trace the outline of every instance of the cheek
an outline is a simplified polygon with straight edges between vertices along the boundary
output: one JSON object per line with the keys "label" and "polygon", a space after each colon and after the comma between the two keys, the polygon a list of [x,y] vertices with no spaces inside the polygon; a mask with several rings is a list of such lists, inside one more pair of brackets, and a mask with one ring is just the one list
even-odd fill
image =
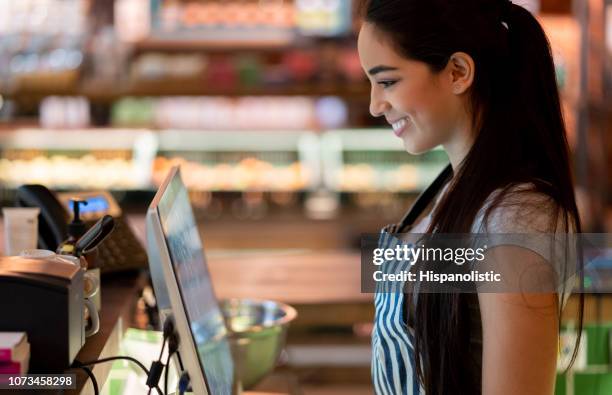
{"label": "cheek", "polygon": [[418,90],[414,90],[411,102],[411,109],[410,114],[413,118],[418,128],[422,131],[436,135],[445,134],[445,131],[449,129],[449,126],[452,122],[452,106],[448,96],[440,89],[434,86],[428,86]]}
{"label": "cheek", "polygon": [[400,89],[397,89],[394,93],[394,95],[398,104],[398,109],[411,115],[420,117],[431,112],[435,105],[437,93],[427,82],[422,79],[416,79],[412,80],[407,80],[400,85]]}

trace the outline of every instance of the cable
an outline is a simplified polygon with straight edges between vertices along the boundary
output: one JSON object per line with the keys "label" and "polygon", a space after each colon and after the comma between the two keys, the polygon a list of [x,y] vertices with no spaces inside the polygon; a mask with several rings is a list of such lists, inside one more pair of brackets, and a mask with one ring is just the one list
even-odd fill
{"label": "cable", "polygon": [[153,387],[157,386],[159,379],[164,368],[164,366],[161,362],[161,360],[167,339],[165,335],[163,338],[162,345],[160,353],[158,360],[153,361],[150,369],[150,373],[148,375],[146,384],[149,388],[147,395],[150,395]]}
{"label": "cable", "polygon": [[182,360],[181,355],[179,351],[176,352],[176,353],[179,364],[179,367],[181,371],[184,371],[185,369]]}
{"label": "cable", "polygon": [[73,366],[75,368],[79,368],[83,370],[88,376],[91,380],[94,391],[94,395],[99,395],[99,388],[98,383],[91,369],[86,366],[79,366],[82,364],[77,360],[75,360]]}
{"label": "cable", "polygon": [[[164,394],[168,395],[168,383],[171,357],[178,351],[179,345],[179,338],[174,325],[174,322],[171,316],[169,316],[164,323],[163,333],[168,345],[168,353],[166,361],[164,376]],[[161,361],[161,354],[160,359]]]}
{"label": "cable", "polygon": [[150,394],[153,388],[159,388],[158,385],[160,378],[164,368],[164,366],[160,359],[152,363],[149,376],[148,374],[146,383],[149,388],[147,395],[151,395]]}
{"label": "cable", "polygon": [[[151,364],[150,372],[146,383],[149,388],[147,395],[150,395],[152,388],[159,388],[158,385],[162,374],[166,369],[165,382],[165,393],[167,393],[168,367],[170,358],[174,352],[178,349],[178,337],[176,334],[174,322],[172,316],[168,316],[164,322],[163,331],[163,338],[162,345],[158,359]],[[167,342],[168,344],[168,356],[166,365],[162,364],[163,353]]]}
{"label": "cable", "polygon": [[[164,323],[163,332],[163,338],[162,345],[159,356],[157,360],[152,362],[148,375],[147,379],[146,384],[149,388],[147,395],[150,395],[153,388],[156,388],[159,392],[159,382],[165,367],[167,371],[167,367],[162,362],[163,353],[168,339],[177,336],[174,335],[175,329],[174,322],[171,316],[168,316]],[[169,352],[170,356],[171,355],[174,350]]]}
{"label": "cable", "polygon": [[172,331],[168,337],[168,354],[167,361],[165,369],[165,382],[164,386],[165,394],[167,395],[168,391],[167,389],[168,383],[168,377],[170,366],[170,360],[173,355],[178,352],[179,344],[180,339],[177,332],[172,327]]}
{"label": "cable", "polygon": [[132,362],[138,365],[145,373],[149,374],[149,370],[139,361],[134,358],[127,356],[116,356],[114,357],[110,357],[92,361],[84,362],[80,363],[83,365],[87,366],[117,360],[127,360]]}
{"label": "cable", "polygon": [[[138,365],[147,375],[147,379],[146,384],[149,388],[147,395],[150,395],[154,387],[159,395],[167,394],[168,367],[171,356],[178,350],[178,345],[179,341],[176,333],[173,319],[170,315],[164,322],[162,347],[161,348],[158,360],[152,362],[150,369],[148,369],[139,361],[134,358],[127,356],[118,356],[101,359],[93,361],[83,362],[75,361],[76,367],[85,369],[94,384],[95,395],[100,394],[92,371],[85,366],[117,360],[128,360]],[[163,394],[159,387],[159,383],[161,376],[164,371],[164,367],[166,369],[165,376],[165,391]],[[166,344],[168,342],[168,356],[166,366],[161,362]]]}
{"label": "cable", "polygon": [[164,394],[167,395],[168,395],[168,388],[169,370],[170,370],[169,367],[171,355],[172,354],[168,353],[166,367],[165,366],[164,379]]}
{"label": "cable", "polygon": [[150,395],[153,387],[157,387],[162,373],[164,369],[164,365],[161,361],[167,340],[167,335],[166,322],[164,325],[164,331],[162,345],[160,353],[157,361],[153,361],[148,376],[146,384],[149,388],[147,395]]}
{"label": "cable", "polygon": [[96,378],[91,369],[85,366],[83,366],[80,368],[86,372],[86,373],[90,378],[91,379],[94,390],[94,394],[97,395],[99,395],[99,386]]}
{"label": "cable", "polygon": [[[81,362],[80,364],[84,366],[93,365],[106,362],[118,360],[127,360],[132,362],[139,366],[147,375],[147,378],[151,374],[149,370],[139,361],[134,358],[127,356],[117,356],[113,357],[109,357],[93,361]],[[160,386],[155,385],[154,387],[159,395],[164,395],[159,387]]]}

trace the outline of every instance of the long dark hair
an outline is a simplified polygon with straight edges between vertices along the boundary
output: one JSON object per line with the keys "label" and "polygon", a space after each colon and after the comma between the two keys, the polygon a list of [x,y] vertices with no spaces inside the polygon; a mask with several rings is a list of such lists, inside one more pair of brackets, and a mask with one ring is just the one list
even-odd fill
{"label": "long dark hair", "polygon": [[[435,209],[428,232],[453,233],[470,233],[474,220],[490,195],[497,190],[502,190],[501,197],[519,183],[529,183],[552,200],[563,222],[565,232],[582,232],[574,194],[569,152],[550,46],[542,27],[527,10],[506,0],[370,0],[362,3],[363,19],[385,35],[398,53],[407,58],[425,62],[433,72],[439,72],[446,66],[452,54],[459,51],[469,54],[475,62],[475,77],[469,93],[474,139],[473,146],[455,173],[448,191]],[[414,310],[414,330],[417,374],[427,394],[480,393],[480,382],[472,379],[464,367],[469,333],[465,318],[468,294],[424,293],[418,296]],[[583,296],[581,292],[578,322],[582,328]]]}

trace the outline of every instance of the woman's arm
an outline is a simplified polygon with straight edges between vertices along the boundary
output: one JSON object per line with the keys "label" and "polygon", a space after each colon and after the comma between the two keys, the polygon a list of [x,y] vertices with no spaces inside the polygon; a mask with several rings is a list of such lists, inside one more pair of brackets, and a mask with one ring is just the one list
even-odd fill
{"label": "woman's arm", "polygon": [[[554,391],[558,346],[558,301],[556,293],[520,293],[479,293],[483,335],[482,384],[482,395],[512,395],[516,394],[529,395],[552,395]],[[534,265],[543,264],[543,257],[525,248],[510,246],[499,246],[487,251],[487,260],[492,258],[502,273],[523,273]],[[518,281],[516,277],[508,280],[514,283]],[[513,270],[503,270],[512,266]]]}

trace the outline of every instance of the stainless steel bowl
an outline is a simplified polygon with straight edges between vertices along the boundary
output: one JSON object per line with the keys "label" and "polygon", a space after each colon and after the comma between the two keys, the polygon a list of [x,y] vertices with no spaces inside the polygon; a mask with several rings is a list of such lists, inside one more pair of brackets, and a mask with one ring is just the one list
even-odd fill
{"label": "stainless steel bowl", "polygon": [[240,382],[243,389],[250,389],[259,382],[274,369],[285,343],[287,329],[290,322],[296,318],[298,312],[292,307],[282,303],[266,300],[235,299],[221,301],[221,307],[228,330],[237,378]]}

